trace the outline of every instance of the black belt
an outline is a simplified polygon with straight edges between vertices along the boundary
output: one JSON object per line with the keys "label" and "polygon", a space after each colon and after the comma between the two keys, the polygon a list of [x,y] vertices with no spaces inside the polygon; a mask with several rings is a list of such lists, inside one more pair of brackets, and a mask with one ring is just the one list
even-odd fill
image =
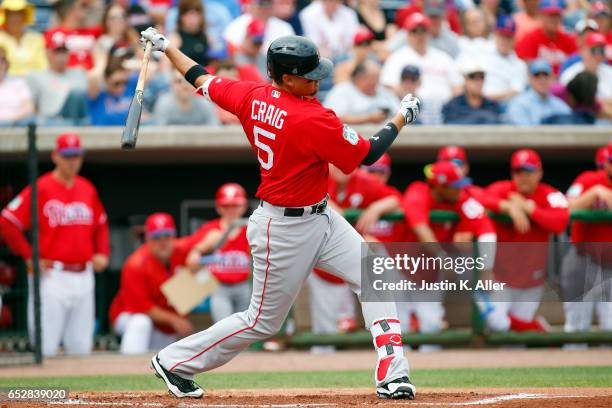
{"label": "black belt", "polygon": [[[305,211],[305,207],[290,208],[292,207],[286,207],[284,210],[284,216],[289,217],[300,217],[304,215]],[[327,197],[320,202],[311,206],[311,214],[320,214],[324,212],[327,206],[328,197]],[[260,201],[260,206],[263,206],[263,201],[264,200]]]}

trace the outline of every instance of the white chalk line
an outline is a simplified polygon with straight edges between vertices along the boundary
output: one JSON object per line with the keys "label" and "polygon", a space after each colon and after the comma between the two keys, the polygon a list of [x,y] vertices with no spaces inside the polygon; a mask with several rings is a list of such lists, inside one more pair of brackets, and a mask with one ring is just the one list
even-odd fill
{"label": "white chalk line", "polygon": [[530,393],[519,393],[517,394],[510,394],[491,397],[473,401],[457,402],[430,402],[412,401],[407,404],[414,405],[443,406],[462,406],[485,405],[489,405],[496,404],[500,402],[523,399],[547,399],[570,398],[583,398],[587,396],[567,395],[532,394]]}

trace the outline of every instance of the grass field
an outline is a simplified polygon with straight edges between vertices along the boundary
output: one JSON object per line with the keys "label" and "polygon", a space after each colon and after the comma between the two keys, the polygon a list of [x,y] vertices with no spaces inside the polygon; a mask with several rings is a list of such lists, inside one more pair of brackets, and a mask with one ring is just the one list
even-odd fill
{"label": "grass field", "polygon": [[[596,366],[592,367],[559,367],[499,368],[425,369],[415,370],[412,375],[413,382],[419,387],[449,388],[558,387],[612,387],[612,366]],[[371,387],[373,383],[372,372],[364,370],[355,371],[240,373],[218,373],[198,375],[195,380],[206,388],[213,389],[262,388],[342,388]],[[81,376],[22,378],[0,378],[0,388],[13,387],[46,387],[67,388],[74,391],[84,390],[93,391],[159,390],[163,388],[162,383],[152,375],[115,375],[113,376]]]}

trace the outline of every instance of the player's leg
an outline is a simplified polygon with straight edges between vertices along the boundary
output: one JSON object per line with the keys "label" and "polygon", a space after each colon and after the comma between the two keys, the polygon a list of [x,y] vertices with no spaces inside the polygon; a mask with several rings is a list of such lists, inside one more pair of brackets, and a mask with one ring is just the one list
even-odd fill
{"label": "player's leg", "polygon": [[540,300],[543,293],[543,285],[531,288],[527,288],[516,290],[515,298],[510,307],[509,313],[518,318],[524,321],[533,321],[540,304]]}
{"label": "player's leg", "polygon": [[[62,282],[58,282],[58,277],[53,269],[41,271],[40,290],[40,304],[42,339],[42,352],[44,356],[53,356],[57,355],[64,329],[66,324],[67,310],[67,300],[64,295]],[[34,336],[34,308],[33,281],[31,276],[29,276],[28,317],[28,325],[30,336],[33,342]]]}
{"label": "player's leg", "polygon": [[379,356],[375,376],[378,396],[390,398],[414,398],[415,389],[408,379],[409,372],[407,362],[404,356],[402,347],[400,322],[397,316],[395,302],[365,302],[361,300],[361,246],[363,239],[347,221],[330,208],[325,214],[329,217],[330,226],[325,243],[316,266],[345,280],[360,299],[365,322],[372,334],[375,347]]}
{"label": "player's leg", "polygon": [[249,281],[246,281],[239,283],[232,286],[232,295],[231,299],[234,312],[242,311],[247,309],[250,303],[251,295],[251,286]]}
{"label": "player's leg", "polygon": [[121,336],[120,352],[123,354],[139,354],[148,352],[151,341],[151,337],[153,330],[153,321],[148,315],[140,313],[130,313],[122,312],[117,318],[115,322],[114,329],[117,334]]}
{"label": "player's leg", "polygon": [[[414,306],[416,315],[419,322],[420,332],[428,334],[439,333],[442,330],[445,310],[441,301],[436,299],[442,297],[441,291],[431,295],[432,297],[431,301],[423,302],[415,302]],[[436,351],[441,349],[440,345],[424,344],[419,347],[419,351],[429,352],[430,351]]]}
{"label": "player's leg", "polygon": [[[233,315],[215,324],[206,330],[192,335],[169,346],[159,352],[159,360],[153,363],[158,374],[162,376],[174,375],[190,381],[196,373],[204,372],[225,364],[253,342],[267,338],[275,334],[281,327],[304,281],[312,268],[318,254],[327,226],[327,217],[317,215],[291,218],[279,216],[272,209],[266,210],[260,206],[250,218],[247,232],[253,259],[253,285],[251,300],[248,310]],[[185,394],[172,389],[167,378],[163,379],[176,396],[199,396]]]}
{"label": "player's leg", "polygon": [[63,272],[67,287],[71,288],[71,298],[70,307],[62,340],[66,354],[79,355],[83,355],[90,354],[93,348],[93,342],[95,315],[95,304],[94,275],[93,269],[90,266],[86,271],[78,273],[68,272]]}
{"label": "player's leg", "polygon": [[[586,282],[585,282],[587,263],[586,257],[578,253],[573,244],[564,258],[561,267],[561,284],[563,291],[564,304],[563,305],[565,317],[564,331],[571,332],[587,331],[591,328],[594,303],[581,298],[585,292]],[[566,344],[563,348],[585,348],[589,345],[585,344]]]}
{"label": "player's leg", "polygon": [[220,284],[211,296],[210,304],[211,314],[213,322],[217,322],[233,314],[234,312],[232,305],[231,296],[231,285]]}

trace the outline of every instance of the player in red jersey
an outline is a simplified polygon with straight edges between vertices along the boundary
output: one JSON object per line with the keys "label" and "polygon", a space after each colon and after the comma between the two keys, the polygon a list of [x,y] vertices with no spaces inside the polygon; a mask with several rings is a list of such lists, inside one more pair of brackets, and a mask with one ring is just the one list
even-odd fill
{"label": "player in red jersey", "polygon": [[190,253],[187,262],[189,268],[195,272],[202,267],[201,260],[204,255],[211,255],[211,260],[205,263],[208,269],[220,284],[216,291],[211,295],[211,314],[214,322],[219,321],[235,313],[245,310],[249,305],[251,290],[249,278],[250,274],[250,250],[246,234],[246,226],[233,225],[244,215],[248,208],[248,204],[246,192],[243,187],[235,183],[226,183],[217,190],[215,201],[216,210],[220,217],[202,225],[194,235],[197,242]]}
{"label": "player in red jersey", "polygon": [[[95,187],[86,179],[78,175],[82,165],[84,152],[78,134],[66,133],[57,137],[56,147],[51,156],[56,168],[37,179],[38,197],[39,238],[41,277],[40,294],[41,298],[42,350],[45,356],[57,355],[60,343],[67,354],[88,354],[92,351],[94,326],[94,274],[107,268],[110,250],[107,217]],[[0,231],[5,242],[13,253],[23,258],[31,267],[32,249],[24,234],[31,226],[31,188],[26,186],[3,210],[0,219]],[[29,328],[33,329],[33,297],[29,295]]]}
{"label": "player in red jersey", "polygon": [[[593,309],[597,312],[599,325],[602,330],[612,330],[612,291],[609,285],[601,284],[612,275],[612,252],[611,248],[612,236],[612,222],[589,222],[574,220],[571,227],[571,240],[573,244],[563,260],[561,277],[566,300],[564,304],[565,316],[565,331],[571,332],[580,331],[587,331],[591,329]],[[612,210],[612,142],[606,146],[606,160],[604,168],[600,170],[583,172],[576,178],[566,193],[569,202],[570,210]]]}
{"label": "player in red jersey", "polygon": [[487,193],[496,197],[501,201],[495,212],[507,213],[509,208],[517,207],[524,213],[528,220],[525,228],[519,229],[514,225],[503,221],[495,221],[498,243],[530,243],[528,244],[504,244],[498,245],[494,270],[496,281],[508,283],[502,294],[493,292],[491,299],[494,303],[492,312],[487,317],[487,324],[493,331],[524,331],[528,330],[545,331],[546,325],[535,319],[547,273],[548,244],[551,234],[558,234],[564,231],[569,221],[568,203],[564,195],[552,186],[541,182],[543,174],[541,159],[535,150],[521,149],[513,153],[511,160],[512,179],[495,182],[486,188]]}
{"label": "player in red jersey", "polygon": [[[272,84],[236,81],[212,76],[170,44],[166,38],[150,28],[142,33],[142,42],[151,41],[155,50],[164,52],[170,61],[204,96],[238,117],[260,165],[261,183],[256,194],[261,200],[260,205],[250,217],[247,234],[253,257],[253,292],[249,309],[226,318],[204,331],[193,335],[163,349],[152,360],[153,369],[176,397],[201,397],[204,391],[191,380],[196,373],[207,371],[224,364],[253,342],[267,338],[279,330],[305,280],[313,267],[319,267],[345,280],[356,294],[360,295],[361,244],[363,239],[342,216],[327,206],[329,162],[348,174],[362,164],[371,165],[387,150],[401,128],[415,120],[420,108],[419,100],[408,94],[402,101],[398,112],[387,125],[368,140],[361,137],[356,131],[341,123],[333,111],[324,108],[316,98],[320,80],[332,73],[332,62],[320,57],[315,45],[308,39],[297,36],[281,37],[272,42],[267,51],[267,62]],[[414,398],[415,388],[410,382],[394,302],[364,302],[362,308],[366,324],[371,331],[378,357],[375,379],[377,394],[383,398]]]}
{"label": "player in red jersey", "polygon": [[110,307],[109,314],[111,325],[116,333],[122,336],[120,350],[123,354],[139,354],[158,350],[177,340],[177,336],[183,337],[193,333],[193,327],[187,318],[179,315],[173,307],[169,305],[160,287],[176,272],[177,267],[183,266],[193,243],[193,237],[177,239],[175,223],[168,213],[154,213],[148,217],[145,223],[145,243],[129,256],[122,267],[120,288]]}
{"label": "player in red jersey", "polygon": [[[479,242],[495,242],[495,231],[493,225],[481,203],[471,195],[465,187],[472,182],[455,163],[448,161],[439,161],[425,167],[426,182],[417,181],[410,184],[405,192],[401,202],[401,206],[404,212],[408,230],[404,241],[427,243],[430,251],[435,249],[437,243],[462,242],[471,242],[474,238]],[[402,316],[412,311],[416,313],[421,331],[425,333],[434,333],[440,331],[443,323],[444,311],[442,303],[443,295],[440,291],[438,300],[430,298],[428,302],[398,303],[403,309]],[[452,211],[458,214],[459,218],[458,222],[431,223],[429,218],[431,210],[443,210]],[[444,250],[440,246],[436,253],[444,255]],[[426,349],[434,348],[427,345]]]}

